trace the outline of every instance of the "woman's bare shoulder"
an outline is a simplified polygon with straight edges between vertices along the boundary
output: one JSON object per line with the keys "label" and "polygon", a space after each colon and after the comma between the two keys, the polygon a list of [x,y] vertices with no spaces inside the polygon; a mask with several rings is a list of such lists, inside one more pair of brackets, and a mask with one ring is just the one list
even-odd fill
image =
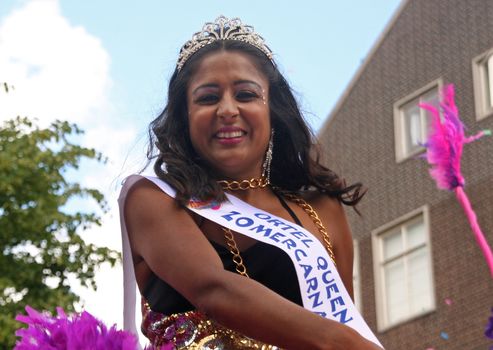
{"label": "woman's bare shoulder", "polygon": [[142,244],[141,240],[134,240],[135,237],[143,238],[150,232],[154,231],[157,227],[161,227],[161,232],[166,226],[162,224],[167,222],[181,210],[175,200],[166,194],[155,184],[151,181],[145,178],[141,178],[131,185],[126,195],[123,205],[123,215],[132,245],[133,250],[139,249]]}
{"label": "woman's bare shoulder", "polygon": [[142,224],[151,223],[156,219],[162,220],[167,218],[176,219],[180,217],[192,218],[195,223],[202,221],[200,217],[178,203],[174,198],[167,194],[153,182],[144,177],[136,181],[128,191],[125,199],[124,210],[124,215],[126,219],[130,217],[132,220],[136,220]]}
{"label": "woman's bare shoulder", "polygon": [[335,215],[337,216],[341,215],[344,211],[340,201],[336,198],[330,196],[317,190],[310,190],[302,193],[302,197],[317,211],[321,211],[326,215]]}
{"label": "woman's bare shoulder", "polygon": [[335,243],[338,243],[340,240],[351,236],[348,222],[344,206],[338,199],[317,191],[312,191],[304,193],[305,200],[311,205],[327,228],[332,237],[331,237]]}
{"label": "woman's bare shoulder", "polygon": [[144,177],[143,177],[134,183],[128,191],[125,200],[125,208],[130,207],[134,209],[142,209],[142,207],[153,207],[157,206],[161,207],[169,207],[170,210],[179,209],[179,206],[175,200],[160,189],[156,184]]}

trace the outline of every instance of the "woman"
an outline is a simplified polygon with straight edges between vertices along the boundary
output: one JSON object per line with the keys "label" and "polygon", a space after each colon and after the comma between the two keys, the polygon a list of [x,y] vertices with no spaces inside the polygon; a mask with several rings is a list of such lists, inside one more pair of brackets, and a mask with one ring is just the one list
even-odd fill
{"label": "woman", "polygon": [[[352,239],[341,203],[355,205],[361,197],[359,185],[346,187],[343,181],[319,163],[310,134],[287,82],[279,72],[263,39],[239,20],[220,17],[213,23],[209,23],[183,46],[169,86],[168,103],[162,114],[152,122],[150,156],[157,152],[154,168],[157,178],[131,177],[125,183],[120,200],[123,220],[124,244],[131,253],[135,277],[143,298],[143,332],[155,346],[183,349],[370,349],[381,349],[342,322],[351,325],[354,318],[346,306],[344,287],[352,296]],[[335,259],[339,276],[329,268]]]}

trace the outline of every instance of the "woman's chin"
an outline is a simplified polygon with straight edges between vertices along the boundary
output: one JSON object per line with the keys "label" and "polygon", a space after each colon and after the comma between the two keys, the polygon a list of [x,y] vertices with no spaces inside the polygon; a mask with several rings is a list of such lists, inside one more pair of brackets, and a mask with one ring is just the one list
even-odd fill
{"label": "woman's chin", "polygon": [[214,168],[217,177],[222,179],[241,180],[254,178],[260,176],[260,171],[261,167],[260,165],[252,166],[246,166],[242,163],[234,162],[226,163],[228,162],[222,162],[220,166]]}

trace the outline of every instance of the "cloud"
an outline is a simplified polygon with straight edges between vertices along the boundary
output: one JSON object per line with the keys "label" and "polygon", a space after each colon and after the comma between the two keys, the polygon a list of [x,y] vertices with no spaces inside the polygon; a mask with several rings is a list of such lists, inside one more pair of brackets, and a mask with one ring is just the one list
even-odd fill
{"label": "cloud", "polygon": [[108,92],[112,85],[109,74],[110,58],[99,39],[87,32],[83,27],[71,25],[62,15],[58,1],[52,0],[35,0],[14,11],[0,23],[0,79],[14,85],[15,90],[2,102],[0,119],[13,117],[17,114],[38,118],[42,122],[48,122],[56,118],[79,122],[87,122],[95,112],[109,109]]}
{"label": "cloud", "polygon": [[[103,152],[110,161],[106,167],[97,171],[107,172],[106,176],[98,175],[97,187],[107,191],[106,182],[100,179],[110,179],[120,172],[128,151],[127,145],[131,145],[137,133],[135,127],[119,119],[118,112],[110,98],[113,84],[110,74],[110,56],[100,39],[87,31],[84,27],[71,24],[62,14],[58,0],[31,0],[13,11],[0,21],[0,82],[6,82],[15,88],[9,93],[0,92],[0,121],[12,118],[19,115],[38,119],[42,127],[57,119],[67,120],[76,123],[85,130],[85,135],[79,139],[84,146],[91,147]],[[87,173],[87,181],[95,175]],[[124,103],[118,102],[119,107]]]}
{"label": "cloud", "polygon": [[[119,218],[116,206],[117,184],[121,181],[122,167],[128,152],[126,145],[133,145],[136,132],[134,127],[119,120],[115,105],[110,99],[113,83],[110,74],[110,56],[100,39],[87,31],[84,27],[71,24],[63,15],[58,0],[30,0],[0,20],[0,81],[15,86],[10,93],[0,92],[0,122],[20,115],[38,119],[40,126],[46,126],[55,119],[67,120],[78,124],[86,133],[78,139],[83,146],[96,148],[110,159],[105,166],[87,162],[76,172],[70,172],[71,180],[78,181],[84,186],[99,189],[106,195],[111,207],[111,211],[104,215],[102,227],[92,229],[82,234],[85,240],[116,249],[120,249]],[[121,269],[111,269],[104,265],[97,276],[98,292],[93,292],[76,287],[76,292],[81,294],[89,311],[109,324],[122,322],[122,292]]]}

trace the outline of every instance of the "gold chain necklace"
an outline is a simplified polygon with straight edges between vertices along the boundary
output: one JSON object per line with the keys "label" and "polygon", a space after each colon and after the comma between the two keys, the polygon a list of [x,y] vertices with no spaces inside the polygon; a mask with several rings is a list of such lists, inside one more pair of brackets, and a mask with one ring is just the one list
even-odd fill
{"label": "gold chain necklace", "polygon": [[247,272],[246,267],[243,262],[240,251],[237,247],[232,231],[229,228],[221,227],[224,233],[224,234],[228,248],[233,257],[232,259],[236,266],[236,271],[241,275],[249,278],[249,276]]}
{"label": "gold chain necklace", "polygon": [[[302,198],[293,194],[286,194],[285,192],[284,196],[302,208],[312,220],[322,236],[325,244],[325,247],[334,265],[336,265],[334,252],[333,251],[333,247],[326,229],[319,217],[317,213],[310,204],[309,204]],[[240,252],[237,246],[232,232],[229,228],[221,227],[224,233],[226,243],[233,258],[232,259],[236,266],[236,270],[241,276],[249,277]]]}
{"label": "gold chain necklace", "polygon": [[248,180],[243,180],[239,181],[233,180],[234,181],[221,180],[217,182],[222,186],[223,190],[230,190],[234,191],[239,190],[244,190],[260,188],[264,188],[271,183],[266,176],[262,176],[259,178],[252,178]]}
{"label": "gold chain necklace", "polygon": [[335,257],[332,244],[329,236],[327,231],[325,227],[314,208],[302,198],[293,194],[288,193],[284,194],[286,198],[290,200],[302,208],[308,215],[310,217],[321,234],[327,251],[334,265],[336,265]]}

